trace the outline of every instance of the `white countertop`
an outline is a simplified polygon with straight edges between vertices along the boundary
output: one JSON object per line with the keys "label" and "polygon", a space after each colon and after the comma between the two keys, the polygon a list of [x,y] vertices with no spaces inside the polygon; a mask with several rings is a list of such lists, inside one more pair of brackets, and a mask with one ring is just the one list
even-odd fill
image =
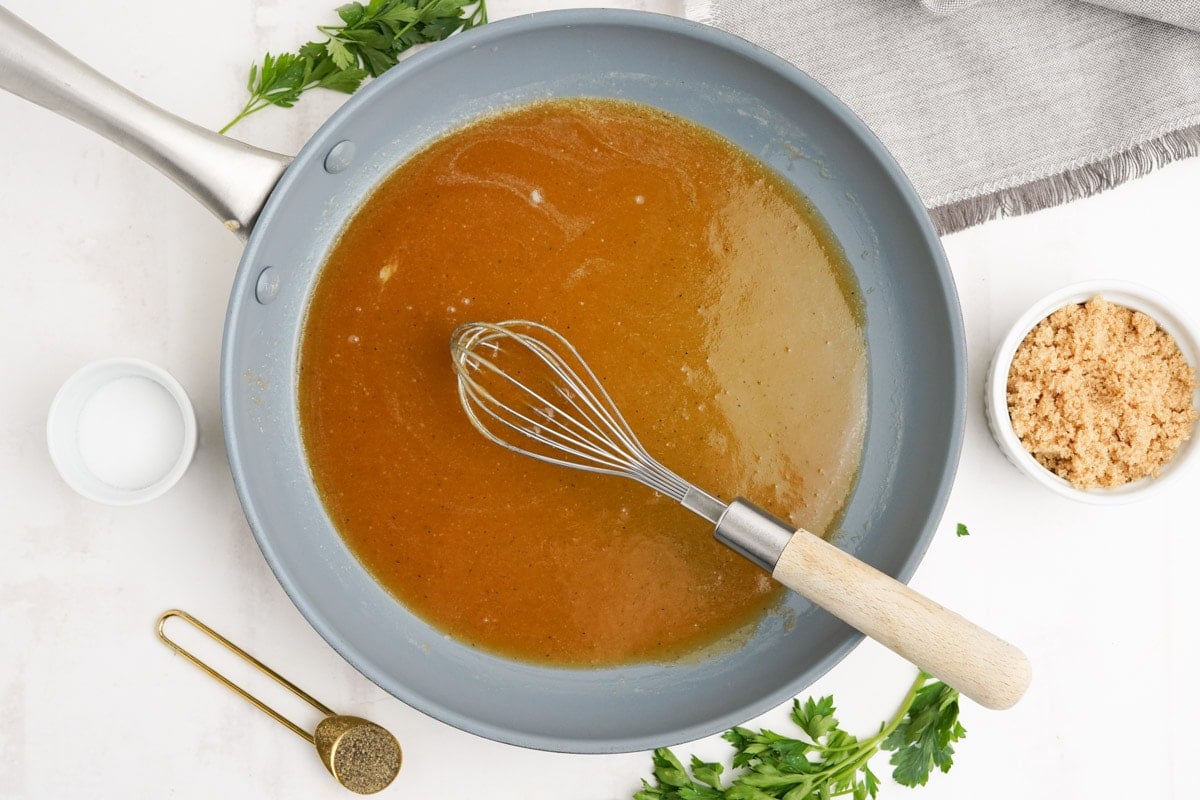
{"label": "white countertop", "polygon": [[[384,797],[608,800],[629,797],[649,771],[649,755],[575,756],[521,750],[468,735],[409,709],[360,676],[311,629],[277,584],[250,535],[234,492],[223,449],[218,408],[220,330],[240,245],[198,205],[153,170],[99,137],[14,97],[0,93],[0,521],[0,798],[346,798],[304,743],[165,649],[153,637],[153,621],[167,607],[188,608],[337,710],[367,717],[391,729],[405,746],[406,766]],[[1096,276],[1137,281],[1172,297],[1195,320],[1200,315],[1200,159],[1174,165],[1090,200],[956,234],[945,241],[963,304],[970,359],[970,404],[961,466],[945,518],[912,585],[1024,647],[1035,667],[1034,685],[1015,710],[992,713],[964,700],[962,720],[968,730],[951,772],[914,791],[884,783],[883,799],[1195,797],[1190,764],[1200,746],[1200,632],[1191,610],[1200,606],[1197,473],[1144,503],[1111,508],[1076,505],[1037,486],[1008,465],[986,433],[981,397],[984,367],[1007,327],[1034,300],[1060,285]],[[291,48],[306,40],[335,3],[223,0],[202,4],[99,2],[75,4],[10,0],[10,9],[118,82],[197,123],[217,128],[240,107],[246,67],[264,51]],[[46,452],[44,426],[49,401],[65,377],[88,360],[109,355],[140,356],[168,368],[188,389],[200,419],[197,459],[180,484],[160,499],[134,508],[106,508],[76,496],[56,475]],[[847,729],[867,735],[890,714],[910,680],[912,667],[868,641],[808,692],[834,693]],[[314,93],[292,111],[265,110],[234,131],[249,142],[294,153],[341,99]],[[493,18],[564,5],[546,0],[492,0]],[[714,737],[676,750],[719,759],[729,747]],[[751,723],[789,730],[784,706]],[[673,11],[678,2],[648,0],[619,5]],[[955,538],[958,521],[969,524],[972,536]],[[318,716],[299,710],[297,720],[311,726]],[[881,755],[876,772],[891,772]]]}

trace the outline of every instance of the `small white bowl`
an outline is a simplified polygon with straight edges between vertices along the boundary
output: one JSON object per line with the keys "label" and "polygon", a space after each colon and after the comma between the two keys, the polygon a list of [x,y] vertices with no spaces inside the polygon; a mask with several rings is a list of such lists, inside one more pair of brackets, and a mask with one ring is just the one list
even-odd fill
{"label": "small white bowl", "polygon": [[[1133,283],[1108,280],[1097,280],[1070,285],[1043,298],[1018,319],[997,350],[987,374],[984,391],[986,413],[989,429],[1004,454],[1018,469],[1036,482],[1065,497],[1094,504],[1116,505],[1146,498],[1170,483],[1200,460],[1200,423],[1157,477],[1141,479],[1115,488],[1079,489],[1043,466],[1025,449],[1012,427],[1006,394],[1007,379],[1015,352],[1030,330],[1051,313],[1069,304],[1081,303],[1095,296],[1147,314],[1172,336],[1193,369],[1200,365],[1200,332],[1173,304],[1157,293]],[[1193,402],[1200,408],[1200,387],[1198,387]]]}
{"label": "small white bowl", "polygon": [[184,389],[174,377],[160,367],[142,360],[129,358],[112,358],[86,364],[64,382],[51,404],[47,421],[47,441],[52,463],[66,483],[83,497],[108,505],[123,506],[146,502],[162,495],[180,479],[192,461],[197,441],[197,427],[194,409]]}

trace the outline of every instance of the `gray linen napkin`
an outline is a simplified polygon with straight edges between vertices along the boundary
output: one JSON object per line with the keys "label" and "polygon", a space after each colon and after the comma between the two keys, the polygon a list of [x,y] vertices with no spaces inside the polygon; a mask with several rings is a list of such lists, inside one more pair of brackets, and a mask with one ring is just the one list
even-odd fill
{"label": "gray linen napkin", "polygon": [[952,232],[1000,216],[1026,213],[1096,193],[1176,159],[1200,154],[1200,33],[1186,26],[1200,23],[1200,3],[1165,0],[879,0],[687,0],[686,16],[730,31],[784,57],[830,88],[876,132],[911,178],[941,233]]}
{"label": "gray linen napkin", "polygon": [[[1195,0],[1184,0],[1180,3],[1169,0],[1082,0],[1088,3],[1159,21],[1200,31],[1200,3]],[[982,0],[919,0],[922,4],[931,10],[940,13],[955,11],[974,5]]]}

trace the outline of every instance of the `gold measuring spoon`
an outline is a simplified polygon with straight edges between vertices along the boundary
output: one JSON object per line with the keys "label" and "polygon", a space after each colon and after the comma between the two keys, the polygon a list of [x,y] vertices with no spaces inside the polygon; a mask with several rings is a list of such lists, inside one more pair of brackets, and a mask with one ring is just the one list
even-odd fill
{"label": "gold measuring spoon", "polygon": [[[402,759],[401,749],[396,739],[384,728],[366,720],[352,716],[338,715],[258,660],[186,612],[175,609],[162,613],[156,625],[158,636],[166,645],[314,746],[329,772],[347,789],[360,794],[371,794],[386,788],[398,774]],[[309,733],[240,687],[173,641],[164,632],[165,624],[172,616],[184,620],[246,661],[325,715],[313,733]]]}

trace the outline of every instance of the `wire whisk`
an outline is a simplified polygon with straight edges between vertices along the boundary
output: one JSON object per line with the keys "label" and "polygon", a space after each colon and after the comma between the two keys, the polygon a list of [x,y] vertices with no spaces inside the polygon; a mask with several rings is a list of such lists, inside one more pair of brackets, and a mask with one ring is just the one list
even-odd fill
{"label": "wire whisk", "polygon": [[596,375],[566,338],[547,326],[532,321],[514,320],[500,323],[470,323],[459,326],[451,336],[451,351],[461,403],[472,425],[489,440],[509,450],[553,464],[591,472],[631,478],[671,498],[713,523],[715,538],[770,572],[775,579],[988,708],[1009,708],[1021,698],[1031,678],[1031,666],[1019,649],[809,532],[794,527],[739,497],[727,505],[662,465],[647,452]]}
{"label": "wire whisk", "polygon": [[498,323],[469,323],[459,326],[452,335],[452,356],[457,373],[459,397],[470,422],[484,437],[506,449],[550,463],[587,471],[631,478],[689,507],[704,506],[701,514],[715,523],[724,505],[657,461],[645,449],[598,378],[569,341],[548,326],[522,319]]}

